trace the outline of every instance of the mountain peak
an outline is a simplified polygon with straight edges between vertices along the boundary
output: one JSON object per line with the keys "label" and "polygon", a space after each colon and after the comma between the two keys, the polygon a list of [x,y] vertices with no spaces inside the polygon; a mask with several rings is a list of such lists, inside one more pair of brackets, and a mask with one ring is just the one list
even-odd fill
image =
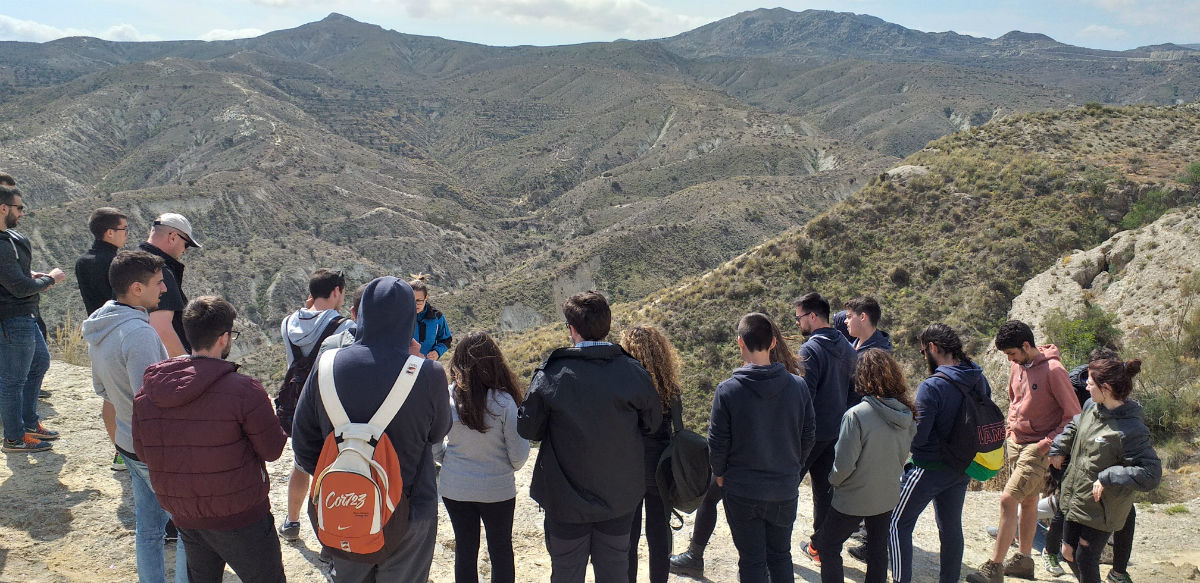
{"label": "mountain peak", "polygon": [[350,17],[336,12],[332,12],[319,22],[328,23],[353,23],[358,24],[358,21]]}

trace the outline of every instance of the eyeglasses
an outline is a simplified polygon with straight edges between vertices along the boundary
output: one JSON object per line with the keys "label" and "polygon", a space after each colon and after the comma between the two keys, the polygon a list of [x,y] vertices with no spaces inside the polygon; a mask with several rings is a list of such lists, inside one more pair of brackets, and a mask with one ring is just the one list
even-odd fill
{"label": "eyeglasses", "polygon": [[240,336],[240,332],[232,329],[227,331],[230,336],[230,342],[236,341]]}
{"label": "eyeglasses", "polygon": [[118,228],[113,228],[109,230],[120,231],[127,231],[128,229],[128,227],[122,227]]}
{"label": "eyeglasses", "polygon": [[15,208],[20,211],[24,211],[25,207],[24,205],[13,205],[4,203],[0,203],[0,205],[4,206],[8,206],[12,208]]}
{"label": "eyeglasses", "polygon": [[812,314],[812,312],[806,312],[799,315],[795,316],[795,320],[798,324],[803,318]]}

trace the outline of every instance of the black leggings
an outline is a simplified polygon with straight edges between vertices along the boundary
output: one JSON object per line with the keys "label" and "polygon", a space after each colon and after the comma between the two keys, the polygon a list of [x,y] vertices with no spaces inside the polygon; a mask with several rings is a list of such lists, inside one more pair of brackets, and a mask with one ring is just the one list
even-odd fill
{"label": "black leggings", "polygon": [[710,480],[706,495],[696,512],[690,548],[698,550],[702,554],[714,531],[717,520],[717,513],[716,509],[723,496],[723,488],[716,485],[715,480]]}
{"label": "black leggings", "polygon": [[666,508],[661,498],[655,494],[647,493],[634,512],[632,526],[630,532],[630,541],[628,571],[630,583],[637,580],[636,575],[638,568],[638,543],[641,534],[642,512],[644,506],[646,517],[646,534],[648,550],[649,576],[650,583],[666,583],[669,571],[669,561],[672,548],[672,532],[668,522],[670,509]]}
{"label": "black leggings", "polygon": [[1101,583],[1100,572],[1100,557],[1111,533],[1099,530],[1071,521],[1066,521],[1063,530],[1063,543],[1071,546],[1074,551],[1073,563],[1077,572],[1079,583]]}
{"label": "black leggings", "polygon": [[454,533],[455,547],[455,583],[477,583],[479,579],[477,565],[480,540],[480,521],[484,524],[491,566],[491,583],[513,583],[515,579],[515,566],[512,542],[512,531],[515,508],[515,498],[495,503],[466,502],[443,498]]}
{"label": "black leggings", "polygon": [[[1123,527],[1113,534],[1113,559],[1112,568],[1116,573],[1126,574],[1134,540],[1136,517],[1136,507],[1131,507],[1129,514]],[[1061,554],[1061,544],[1065,519],[1063,514],[1060,510],[1051,521],[1046,540],[1045,552],[1055,554]]]}

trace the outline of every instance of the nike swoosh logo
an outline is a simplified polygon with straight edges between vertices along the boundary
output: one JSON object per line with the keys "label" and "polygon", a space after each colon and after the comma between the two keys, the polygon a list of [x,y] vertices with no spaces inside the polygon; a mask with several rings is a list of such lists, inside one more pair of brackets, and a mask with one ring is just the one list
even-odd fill
{"label": "nike swoosh logo", "polygon": [[342,531],[350,528],[349,526],[338,526],[337,530]]}

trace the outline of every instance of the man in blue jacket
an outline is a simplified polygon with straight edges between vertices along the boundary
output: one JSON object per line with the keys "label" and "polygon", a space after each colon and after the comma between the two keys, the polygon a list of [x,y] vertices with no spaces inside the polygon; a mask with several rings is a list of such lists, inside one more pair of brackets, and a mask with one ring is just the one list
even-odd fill
{"label": "man in blue jacket", "polygon": [[928,326],[917,337],[930,374],[941,373],[952,379],[954,383],[937,376],[930,376],[919,385],[915,399],[918,413],[917,432],[911,445],[912,460],[906,467],[901,483],[901,499],[893,514],[890,526],[890,562],[893,582],[906,583],[912,582],[912,534],[920,514],[932,500],[935,508],[940,539],[940,583],[953,583],[959,581],[964,544],[961,521],[963,504],[970,479],[965,473],[949,468],[945,461],[944,453],[951,445],[949,441],[953,424],[957,421],[965,390],[979,391],[991,399],[991,390],[981,368],[974,364],[965,353],[959,336],[947,325],[938,323]]}
{"label": "man in blue jacket", "polygon": [[764,582],[780,583],[794,580],[791,557],[791,535],[796,514],[799,487],[805,462],[814,441],[815,425],[812,403],[804,380],[787,372],[783,363],[771,363],[770,352],[776,343],[769,318],[760,312],[744,315],[739,321],[737,342],[745,364],[718,386],[714,395],[709,430],[710,463],[717,485],[724,488],[724,505],[728,524],[739,555],[739,574],[741,583]]}
{"label": "man in blue jacket", "polygon": [[[446,374],[439,363],[425,359],[409,396],[385,431],[397,453],[405,492],[410,502],[408,526],[392,555],[377,563],[353,562],[334,556],[334,582],[370,583],[377,581],[427,581],[435,545],[437,521],[437,496],[431,447],[444,439],[451,426]],[[373,280],[364,292],[359,316],[357,341],[334,354],[333,377],[338,396],[351,422],[366,423],[383,403],[409,356],[409,342],[416,312],[412,289],[407,283],[390,276]],[[295,410],[292,438],[296,464],[310,475],[314,472],[325,438],[333,430],[321,398],[317,369],[315,365]],[[386,538],[389,526],[402,522],[393,520],[383,527]]]}
{"label": "man in blue jacket", "polygon": [[[804,380],[810,392],[815,416],[815,440],[804,471],[809,474],[813,497],[813,533],[817,532],[832,501],[831,489],[828,477],[833,468],[834,450],[842,416],[848,408],[859,400],[852,387],[852,376],[857,354],[844,336],[830,325],[830,303],[816,292],[807,294],[794,302],[796,323],[802,333],[808,337],[799,350],[799,358],[804,370]],[[804,549],[807,555],[819,564],[819,558],[811,541]]]}

